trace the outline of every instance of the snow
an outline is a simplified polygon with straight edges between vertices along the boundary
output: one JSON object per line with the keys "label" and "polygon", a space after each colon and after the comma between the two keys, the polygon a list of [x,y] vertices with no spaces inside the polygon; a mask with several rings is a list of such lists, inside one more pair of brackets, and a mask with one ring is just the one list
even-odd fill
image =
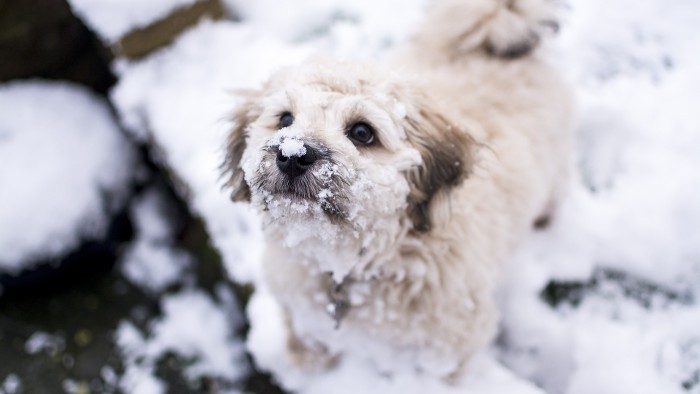
{"label": "snow", "polygon": [[106,103],[85,89],[68,83],[32,81],[0,84],[0,166],[3,170],[0,179],[0,215],[2,222],[0,229],[0,271],[15,273],[30,266],[31,262],[43,258],[58,256],[76,247],[82,240],[99,238],[105,233],[111,214],[123,206],[132,174],[135,156],[130,145],[119,129]]}
{"label": "snow", "polygon": [[354,58],[361,57],[371,57],[402,41],[420,20],[431,0],[410,0],[406,1],[390,0],[377,1],[371,0],[358,0],[350,2],[342,0],[290,0],[282,2],[271,0],[248,1],[244,0],[224,0],[243,21],[252,25],[260,31],[290,43],[313,41],[315,46],[332,52],[338,56]]}
{"label": "snow", "polygon": [[49,334],[41,331],[37,331],[30,336],[25,343],[24,348],[27,354],[36,354],[40,352],[47,351],[51,354],[54,354],[65,349],[65,340],[59,336]]}
{"label": "snow", "polygon": [[148,25],[168,15],[177,9],[187,7],[199,0],[150,0],[146,1],[134,0],[69,0],[72,9],[87,25],[109,43],[115,43],[123,36],[131,31]]}
{"label": "snow", "polygon": [[136,228],[137,239],[130,245],[123,258],[121,267],[125,277],[134,283],[151,292],[159,292],[181,279],[185,270],[192,265],[191,259],[184,251],[177,249],[174,245],[174,235],[172,231],[172,225],[168,220],[168,208],[165,200],[157,188],[150,188],[133,203],[131,216]]}
{"label": "snow", "polygon": [[154,374],[157,361],[168,352],[173,352],[190,361],[184,372],[185,377],[193,381],[203,376],[214,376],[222,378],[229,382],[235,382],[247,373],[244,350],[241,342],[235,338],[235,333],[242,321],[231,296],[220,288],[219,295],[221,301],[216,302],[208,295],[198,290],[186,290],[174,295],[163,297],[161,304],[163,311],[163,317],[151,323],[145,335],[129,321],[122,321],[116,333],[117,343],[124,357],[126,369],[120,383],[120,388],[126,392],[137,394],[149,394],[166,393],[165,386]]}
{"label": "snow", "polygon": [[[231,203],[220,187],[219,171],[228,115],[242,100],[231,91],[259,86],[273,71],[285,65],[298,63],[315,51],[330,51],[341,57],[375,57],[410,34],[427,1],[367,0],[341,4],[339,0],[290,1],[286,2],[228,0],[229,5],[242,15],[244,22],[204,22],[181,37],[168,51],[160,52],[140,62],[116,64],[121,80],[112,95],[121,119],[138,139],[156,141],[160,159],[173,171],[194,211],[203,218],[232,278],[258,285],[247,311],[251,324],[248,346],[260,368],[270,370],[285,387],[305,393],[337,392],[474,393],[694,393],[700,392],[700,261],[700,205],[697,201],[700,188],[700,126],[696,108],[700,98],[700,40],[696,29],[700,19],[700,2],[682,0],[671,5],[660,0],[573,0],[560,36],[543,51],[574,86],[579,106],[577,143],[580,178],[572,180],[571,190],[548,228],[535,232],[511,260],[498,297],[501,315],[501,332],[495,344],[476,359],[455,388],[414,373],[384,377],[367,364],[350,356],[331,372],[302,373],[291,367],[283,351],[286,341],[281,313],[259,279],[260,254],[263,248],[259,219],[244,205]],[[126,324],[119,330],[127,354],[147,360],[128,369],[126,375],[162,391],[151,372],[153,355],[172,345],[170,329],[183,338],[181,351],[190,352],[201,339],[188,341],[192,322],[169,317],[151,328],[149,340]],[[564,300],[553,306],[546,302],[542,290],[555,283],[588,283],[600,272],[623,272],[627,280],[653,294],[649,302],[636,298],[624,280],[604,276],[576,302]],[[215,311],[206,296],[187,293],[166,304],[178,306],[198,320],[197,310]],[[292,138],[281,142],[290,152],[297,149]],[[397,116],[405,113],[405,108],[396,107]],[[219,348],[228,342],[219,335]],[[209,342],[202,342],[202,348],[215,347]]]}
{"label": "snow", "polygon": [[306,149],[303,144],[302,140],[291,138],[285,138],[279,146],[279,148],[283,155],[288,158],[296,156],[296,157],[300,157],[306,154]]}
{"label": "snow", "polygon": [[22,387],[22,383],[18,376],[14,374],[9,374],[5,379],[0,387],[0,394],[14,394],[21,393]]}

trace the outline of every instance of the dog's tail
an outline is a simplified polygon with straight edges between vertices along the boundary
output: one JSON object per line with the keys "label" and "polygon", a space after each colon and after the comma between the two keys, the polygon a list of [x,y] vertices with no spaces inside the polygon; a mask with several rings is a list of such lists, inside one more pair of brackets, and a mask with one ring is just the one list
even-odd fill
{"label": "dog's tail", "polygon": [[478,51],[502,58],[518,58],[531,53],[539,44],[544,33],[558,31],[558,23],[556,18],[557,0],[436,0],[435,5],[429,13],[423,26],[415,37],[416,43],[419,47],[431,50],[439,50],[453,59],[469,53]]}

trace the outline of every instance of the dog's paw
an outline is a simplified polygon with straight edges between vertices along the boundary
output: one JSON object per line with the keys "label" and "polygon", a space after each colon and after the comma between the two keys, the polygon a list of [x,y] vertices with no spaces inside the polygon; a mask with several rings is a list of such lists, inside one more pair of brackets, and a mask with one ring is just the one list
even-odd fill
{"label": "dog's paw", "polygon": [[292,362],[297,367],[307,372],[320,372],[331,369],[337,365],[339,356],[331,354],[325,346],[317,342],[311,343],[306,343],[293,334],[289,334],[287,342],[287,349]]}
{"label": "dog's paw", "polygon": [[468,363],[466,358],[459,362],[454,370],[442,378],[443,383],[448,386],[457,386],[461,381],[465,375],[466,367]]}

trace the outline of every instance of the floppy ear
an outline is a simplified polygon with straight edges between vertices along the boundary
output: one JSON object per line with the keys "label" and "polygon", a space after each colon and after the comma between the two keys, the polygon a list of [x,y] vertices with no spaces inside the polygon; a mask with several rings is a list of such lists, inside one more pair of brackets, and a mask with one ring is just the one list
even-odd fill
{"label": "floppy ear", "polygon": [[431,203],[436,194],[442,192],[447,192],[467,178],[472,171],[474,163],[476,143],[466,130],[462,129],[449,120],[444,114],[434,108],[434,104],[426,96],[414,97],[414,107],[409,109],[405,122],[405,130],[409,143],[421,154],[423,164],[410,170],[407,174],[410,190],[408,198],[408,213],[413,222],[414,230],[421,232],[428,232],[431,228]]}
{"label": "floppy ear", "polygon": [[260,109],[256,104],[259,93],[256,91],[239,91],[238,94],[245,97],[245,101],[235,110],[232,116],[233,122],[233,126],[228,135],[225,159],[222,166],[224,176],[228,177],[225,187],[231,187],[231,199],[234,201],[250,201],[251,195],[250,189],[245,181],[243,171],[241,167],[241,160],[244,152],[247,146],[247,126],[260,116]]}

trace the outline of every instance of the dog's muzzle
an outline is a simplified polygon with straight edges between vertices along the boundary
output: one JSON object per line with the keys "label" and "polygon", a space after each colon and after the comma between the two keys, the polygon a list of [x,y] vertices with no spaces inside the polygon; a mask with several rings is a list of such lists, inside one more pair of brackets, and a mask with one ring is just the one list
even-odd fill
{"label": "dog's muzzle", "polygon": [[313,148],[306,144],[304,144],[302,150],[303,154],[291,154],[288,156],[283,153],[283,150],[278,150],[276,160],[276,164],[279,170],[291,179],[293,179],[304,174],[317,160],[319,156],[317,152]]}
{"label": "dog's muzzle", "polygon": [[[264,150],[264,157],[251,185],[252,190],[261,190],[272,202],[275,196],[298,202],[302,200],[313,203],[318,203],[326,215],[335,221],[340,221],[347,216],[345,208],[349,202],[345,193],[349,183],[338,163],[334,160],[332,151],[323,145],[311,142],[307,143],[297,140],[299,142],[267,146]],[[272,160],[276,160],[276,168],[270,165]]]}

